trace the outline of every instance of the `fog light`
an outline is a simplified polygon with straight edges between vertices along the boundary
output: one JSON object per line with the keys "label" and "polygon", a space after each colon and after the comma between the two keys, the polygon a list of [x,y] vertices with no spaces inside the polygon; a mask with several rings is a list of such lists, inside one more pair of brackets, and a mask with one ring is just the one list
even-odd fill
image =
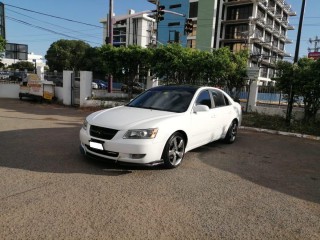
{"label": "fog light", "polygon": [[140,159],[144,157],[145,157],[146,154],[131,154],[131,158],[134,159]]}

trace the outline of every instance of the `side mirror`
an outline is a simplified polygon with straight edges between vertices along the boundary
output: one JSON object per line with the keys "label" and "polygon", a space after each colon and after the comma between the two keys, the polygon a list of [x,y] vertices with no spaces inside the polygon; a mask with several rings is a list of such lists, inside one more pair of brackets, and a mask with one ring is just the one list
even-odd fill
{"label": "side mirror", "polygon": [[195,106],[194,106],[193,110],[195,113],[200,112],[205,112],[209,111],[209,107],[206,105],[197,105]]}

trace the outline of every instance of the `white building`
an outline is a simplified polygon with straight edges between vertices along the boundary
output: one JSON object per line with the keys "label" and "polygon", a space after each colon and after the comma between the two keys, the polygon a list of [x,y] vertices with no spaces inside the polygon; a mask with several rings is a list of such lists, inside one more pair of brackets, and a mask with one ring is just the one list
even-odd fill
{"label": "white building", "polygon": [[[28,59],[27,61],[32,63],[36,64],[37,67],[42,67],[46,66],[44,59],[42,55],[37,55],[31,52],[32,53],[28,53]],[[26,60],[13,59],[3,58],[2,57],[1,62],[6,66],[4,67],[9,67],[7,66],[11,65],[20,61],[26,61]]]}
{"label": "white building", "polygon": [[[137,13],[133,10],[129,10],[129,14],[120,16],[114,16],[113,35],[113,46],[120,46],[137,45],[142,47],[146,47],[152,44],[155,44],[156,36],[155,28],[156,24],[154,19],[150,17],[145,13]],[[100,20],[103,25],[103,43],[104,43],[109,34],[108,21],[108,17]]]}

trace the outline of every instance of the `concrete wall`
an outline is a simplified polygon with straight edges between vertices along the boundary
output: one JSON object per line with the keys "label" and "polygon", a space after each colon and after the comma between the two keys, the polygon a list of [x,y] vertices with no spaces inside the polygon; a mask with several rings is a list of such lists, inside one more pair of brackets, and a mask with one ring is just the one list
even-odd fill
{"label": "concrete wall", "polygon": [[19,98],[20,84],[14,83],[0,83],[0,98]]}

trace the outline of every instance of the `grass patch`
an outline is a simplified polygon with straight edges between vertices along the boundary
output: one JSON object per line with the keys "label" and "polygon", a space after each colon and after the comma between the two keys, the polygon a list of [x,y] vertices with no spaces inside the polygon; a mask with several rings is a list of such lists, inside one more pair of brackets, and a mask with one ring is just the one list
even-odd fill
{"label": "grass patch", "polygon": [[306,123],[302,121],[294,120],[288,127],[285,121],[285,118],[278,116],[272,116],[264,114],[254,113],[244,113],[243,116],[242,120],[242,124],[243,126],[259,128],[274,130],[287,132],[291,132],[311,135],[320,136],[320,122],[319,120],[313,123]]}

